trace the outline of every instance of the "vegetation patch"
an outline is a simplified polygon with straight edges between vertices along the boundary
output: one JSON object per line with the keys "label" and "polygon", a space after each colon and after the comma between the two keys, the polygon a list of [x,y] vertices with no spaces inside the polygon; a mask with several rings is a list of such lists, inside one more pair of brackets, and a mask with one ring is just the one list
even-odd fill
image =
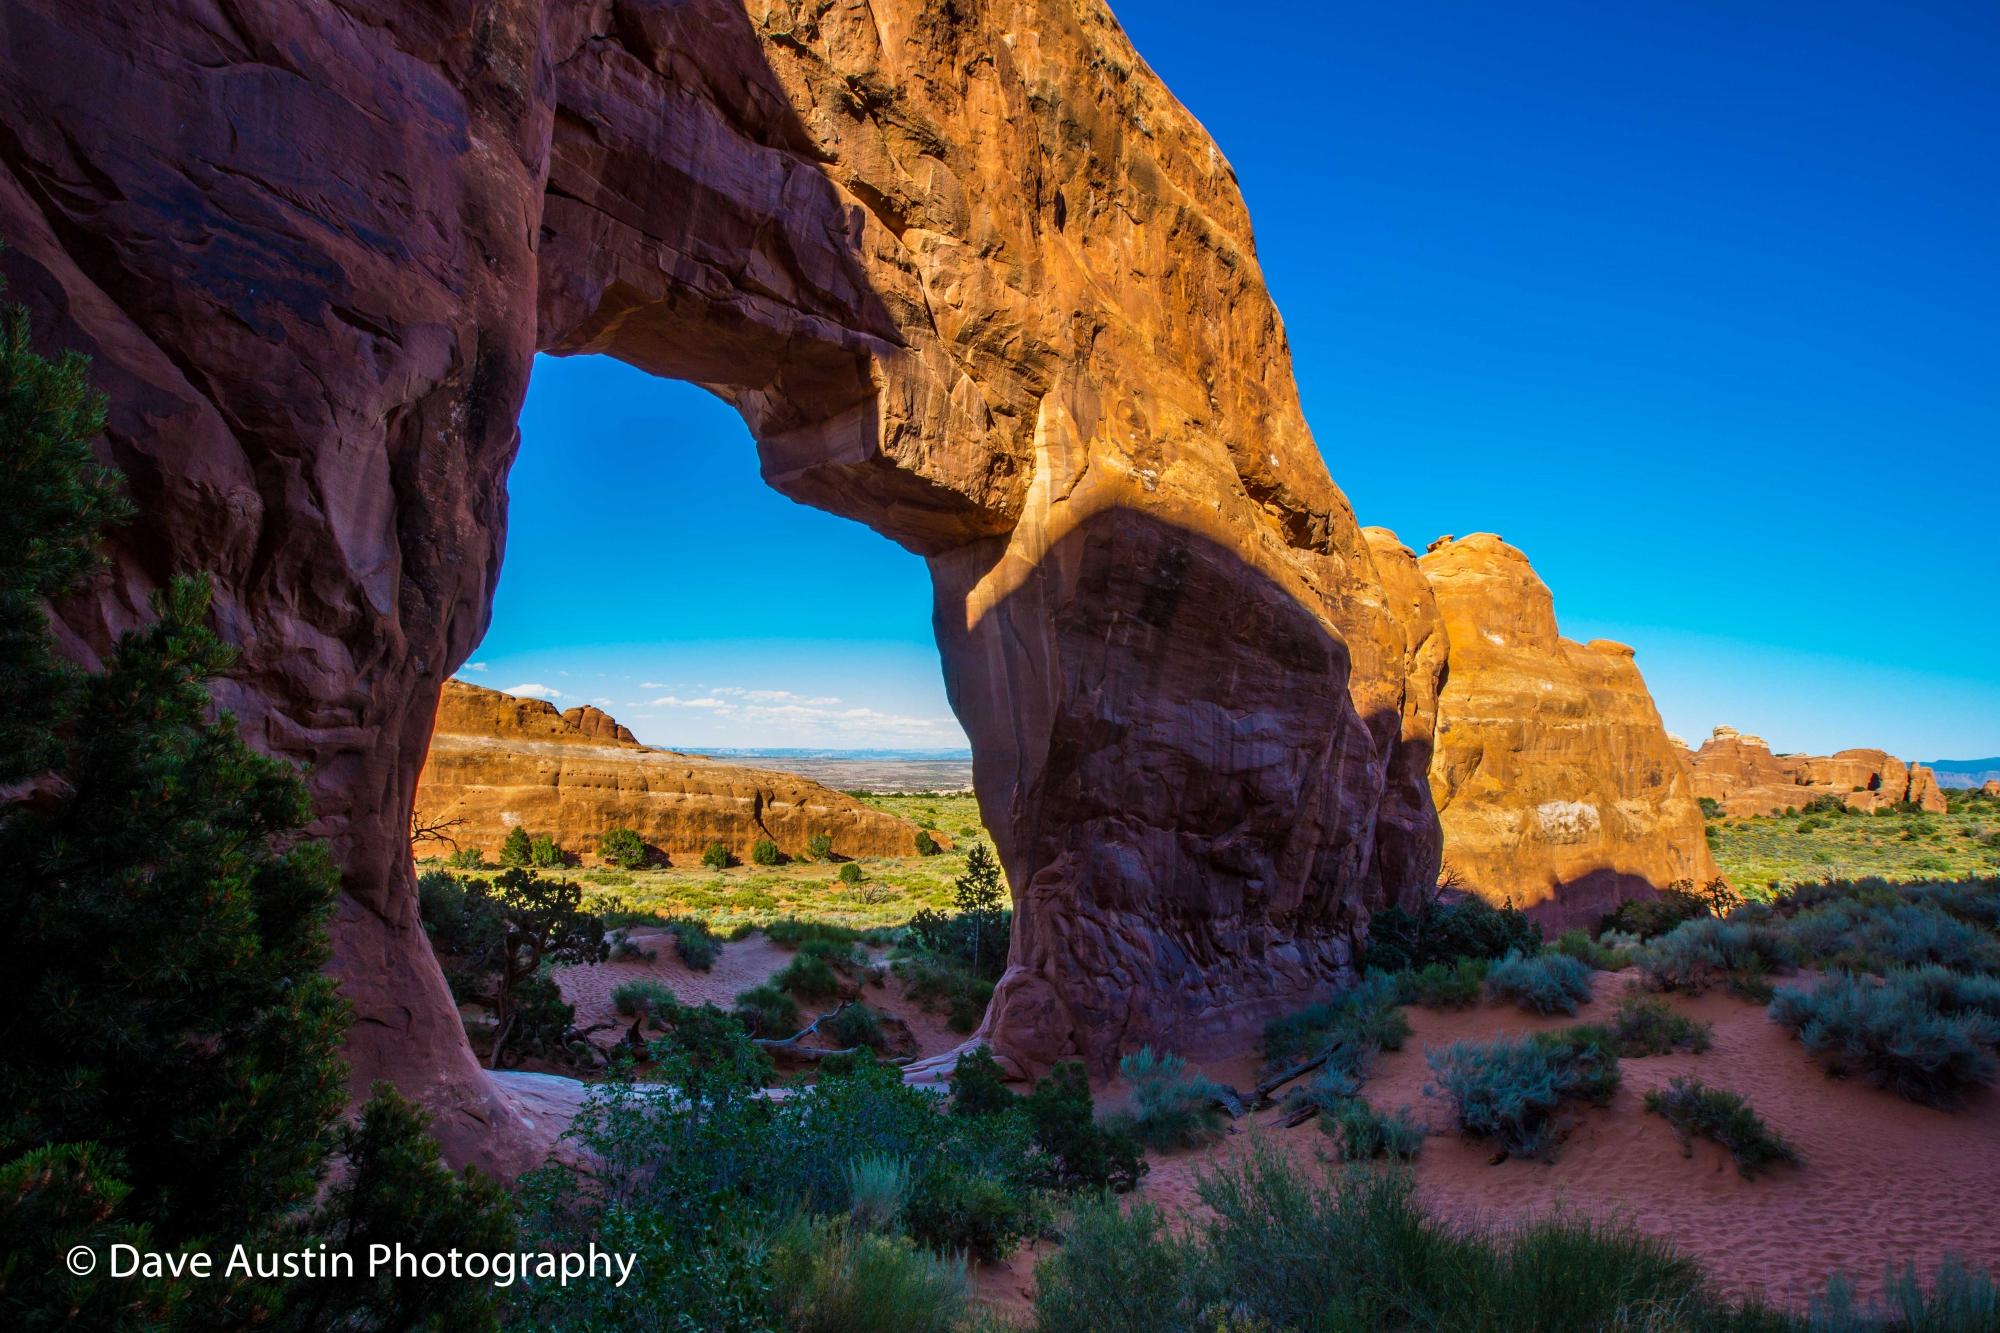
{"label": "vegetation patch", "polygon": [[1712,1026],[1680,1014],[1663,999],[1634,992],[1626,993],[1614,1011],[1609,1030],[1619,1055],[1625,1059],[1685,1052],[1701,1052],[1709,1049],[1712,1039]]}
{"label": "vegetation patch", "polygon": [[1534,955],[1511,953],[1489,968],[1485,985],[1498,997],[1515,1001],[1522,1009],[1541,1014],[1573,1014],[1591,999],[1594,974],[1589,964],[1561,953],[1547,952]]}
{"label": "vegetation patch", "polygon": [[1145,1048],[1120,1060],[1120,1075],[1130,1085],[1129,1130],[1147,1146],[1161,1151],[1198,1146],[1220,1137],[1224,1121],[1223,1089],[1202,1075],[1188,1069],[1182,1057]]}
{"label": "vegetation patch", "polygon": [[1649,1091],[1644,1099],[1647,1111],[1663,1116],[1674,1129],[1686,1155],[1692,1155],[1691,1138],[1702,1137],[1718,1144],[1730,1153],[1740,1174],[1747,1180],[1776,1164],[1798,1164],[1799,1154],[1782,1136],[1771,1130],[1739,1094],[1709,1086],[1694,1078],[1675,1077],[1668,1088]]}
{"label": "vegetation patch", "polygon": [[1618,1057],[1611,1036],[1601,1029],[1580,1027],[1558,1032],[1482,1043],[1462,1042],[1426,1053],[1434,1081],[1425,1090],[1445,1100],[1463,1134],[1491,1140],[1509,1155],[1550,1158],[1560,1136],[1557,1113],[1566,1101],[1605,1104],[1619,1083]]}
{"label": "vegetation patch", "polygon": [[1992,1047],[2000,1040],[2000,1021],[1985,1009],[1992,992],[1984,986],[1961,993],[1944,968],[1892,972],[1881,978],[1838,972],[1827,975],[1816,989],[1779,989],[1769,1008],[1770,1016],[1789,1032],[1835,1076],[1857,1075],[1906,1099],[1940,1107],[1957,1106],[1971,1090],[1992,1084],[1996,1070]]}

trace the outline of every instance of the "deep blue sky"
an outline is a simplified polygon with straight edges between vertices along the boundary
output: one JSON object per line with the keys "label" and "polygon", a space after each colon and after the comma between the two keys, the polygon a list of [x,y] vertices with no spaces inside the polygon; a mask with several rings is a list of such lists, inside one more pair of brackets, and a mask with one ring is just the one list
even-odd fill
{"label": "deep blue sky", "polygon": [[[1176,1],[1118,8],[1140,51],[1219,141],[1248,197],[1268,282],[1286,319],[1305,408],[1333,474],[1362,516],[1419,546],[1441,532],[1496,531],[1526,551],[1553,589],[1565,633],[1631,641],[1670,727],[1695,740],[1721,721],[1764,734],[1781,750],[1876,744],[1915,758],[2000,752],[2000,79],[2000,7],[1984,4],[1234,4],[1226,10]],[[762,487],[743,427],[706,395],[600,362],[539,363],[513,482],[513,534],[481,680],[610,699],[647,740],[687,744],[945,744],[954,737],[930,646],[928,586],[918,561],[855,525],[793,505]],[[747,702],[716,687],[840,700]]]}

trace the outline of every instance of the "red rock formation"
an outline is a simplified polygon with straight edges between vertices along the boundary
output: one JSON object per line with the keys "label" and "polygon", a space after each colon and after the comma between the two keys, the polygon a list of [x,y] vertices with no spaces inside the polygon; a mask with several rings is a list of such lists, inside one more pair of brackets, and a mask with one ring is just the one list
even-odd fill
{"label": "red rock formation", "polygon": [[512,1111],[472,1062],[416,920],[404,829],[441,684],[483,634],[504,536],[505,480],[533,352],[602,352],[716,389],[742,409],[770,483],[792,497],[859,519],[930,559],[947,688],[972,737],[982,808],[1019,895],[1013,958],[984,1035],[1024,1066],[1248,1025],[1323,992],[1347,967],[1368,906],[1429,877],[1422,766],[1402,750],[1423,698],[1365,542],[1311,442],[1230,167],[1094,0],[806,7],[707,0],[324,1],[313,5],[136,5],[114,0],[11,0],[0,33],[0,260],[43,345],[87,352],[112,408],[102,453],[125,471],[143,517],[116,537],[111,568],[60,613],[75,656],[98,653],[176,569],[213,571],[219,629],[244,652],[222,694],[255,745],[308,764],[319,822],[345,872],[334,959],[358,1018],[348,1042],[357,1088],[386,1075],[435,1106],[449,1154],[520,1166]]}
{"label": "red rock formation", "polygon": [[435,730],[417,787],[416,808],[426,822],[454,821],[449,834],[461,846],[481,848],[491,857],[514,826],[550,836],[566,851],[588,856],[606,829],[628,826],[669,858],[692,863],[717,840],[746,862],[756,841],[769,837],[790,855],[802,854],[814,835],[830,836],[835,852],[848,856],[913,856],[918,826],[804,778],[644,747],[610,717],[593,707],[559,712],[551,705],[448,679],[442,693]]}
{"label": "red rock formation", "polygon": [[1697,796],[1718,800],[1729,816],[1760,816],[1801,808],[1819,796],[1836,796],[1852,809],[1871,811],[1907,802],[1940,814],[1947,806],[1932,769],[1922,765],[1908,765],[1879,749],[1848,749],[1829,757],[1773,754],[1764,740],[1725,726],[1715,728],[1711,738],[1687,757]]}
{"label": "red rock formation", "polygon": [[1432,590],[1450,647],[1430,774],[1443,831],[1445,860],[1471,890],[1494,902],[1510,899],[1554,927],[1590,923],[1616,903],[1685,880],[1704,882],[1717,876],[1688,774],[1666,732],[1628,646],[1603,640],[1579,644],[1559,636],[1550,593],[1521,552],[1488,533],[1440,540],[1417,563]]}

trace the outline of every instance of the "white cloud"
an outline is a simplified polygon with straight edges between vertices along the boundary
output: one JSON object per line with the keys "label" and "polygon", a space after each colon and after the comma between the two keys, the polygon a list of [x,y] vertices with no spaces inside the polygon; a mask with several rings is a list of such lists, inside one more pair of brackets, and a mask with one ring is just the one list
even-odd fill
{"label": "white cloud", "polygon": [[475,672],[484,672],[488,670],[488,664],[484,662],[470,662],[464,665],[464,670]]}
{"label": "white cloud", "polygon": [[505,692],[520,697],[538,698],[546,700],[554,700],[563,697],[562,692],[546,684],[529,682],[517,685]]}
{"label": "white cloud", "polygon": [[725,712],[735,712],[735,706],[722,699],[711,696],[685,699],[669,695],[651,700],[644,706],[715,710]]}
{"label": "white cloud", "polygon": [[609,709],[615,706],[614,700],[606,697],[599,697],[591,700],[591,703],[600,708],[605,709]]}

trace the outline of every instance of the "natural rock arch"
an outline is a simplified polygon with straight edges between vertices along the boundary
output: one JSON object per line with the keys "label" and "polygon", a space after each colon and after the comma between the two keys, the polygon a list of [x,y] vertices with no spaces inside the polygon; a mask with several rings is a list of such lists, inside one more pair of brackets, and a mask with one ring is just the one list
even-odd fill
{"label": "natural rock arch", "polygon": [[214,571],[219,625],[244,653],[223,695],[257,745],[308,763],[320,824],[345,868],[335,965],[357,1013],[349,1048],[358,1081],[387,1075],[434,1104],[450,1154],[517,1168],[518,1115],[475,1067],[416,923],[404,829],[440,683],[482,636],[504,536],[504,478],[532,354],[598,351],[715,389],[744,412],[771,485],[868,524],[928,558],[948,691],[973,741],[979,798],[1018,896],[1012,959],[983,1035],[1027,1069],[1075,1052],[1101,1065],[1142,1040],[1186,1046],[1322,993],[1345,972],[1369,907],[1434,875],[1438,842],[1425,778],[1438,663],[1398,622],[1367,545],[1303,426],[1285,346],[1228,164],[1093,0],[881,0],[832,6],[764,0],[343,0],[318,6],[136,7],[103,0],[11,0],[0,33],[0,224],[8,276],[46,342],[90,352],[113,407],[105,444],[143,509],[104,576],[60,611],[72,652],[86,660],[142,615],[146,593],[179,567]]}

